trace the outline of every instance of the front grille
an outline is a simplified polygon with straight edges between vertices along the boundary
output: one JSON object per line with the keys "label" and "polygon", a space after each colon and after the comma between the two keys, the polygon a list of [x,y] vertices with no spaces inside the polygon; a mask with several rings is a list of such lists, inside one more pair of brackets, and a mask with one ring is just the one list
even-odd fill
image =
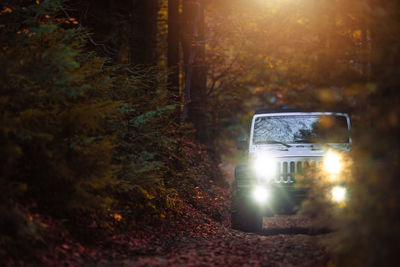
{"label": "front grille", "polygon": [[[311,170],[314,168],[318,168],[322,166],[322,157],[294,157],[290,158],[276,158],[277,162],[277,172],[274,176],[274,178],[270,181],[276,184],[279,184],[280,187],[290,187],[297,181],[304,179],[307,174],[312,174]],[[237,186],[240,188],[249,188],[253,186],[258,181],[265,182],[265,180],[259,177],[257,178],[254,172],[249,168],[244,171],[244,173],[240,173],[238,177],[236,177]]]}
{"label": "front grille", "polygon": [[287,184],[296,182],[296,180],[300,178],[304,178],[304,175],[307,170],[311,168],[318,168],[322,166],[322,159],[316,159],[314,158],[309,160],[305,159],[297,160],[282,160],[277,163],[277,175],[275,175],[275,183],[282,183]]}

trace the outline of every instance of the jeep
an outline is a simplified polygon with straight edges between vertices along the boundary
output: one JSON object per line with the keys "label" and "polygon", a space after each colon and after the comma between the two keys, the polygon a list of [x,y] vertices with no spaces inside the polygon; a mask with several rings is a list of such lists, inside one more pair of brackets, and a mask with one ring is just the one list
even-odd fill
{"label": "jeep", "polygon": [[[319,180],[315,178],[317,170],[327,175],[339,175],[343,168],[343,156],[350,151],[351,142],[350,131],[351,127],[349,115],[345,113],[329,112],[314,112],[294,110],[257,110],[252,119],[249,141],[248,139],[238,141],[238,149],[244,150],[248,149],[247,164],[235,167],[235,178],[232,184],[231,225],[235,229],[254,232],[262,230],[262,224],[263,216],[273,216],[278,213],[294,213],[304,199],[312,186]],[[344,184],[337,184],[331,188],[332,200],[338,202],[345,201],[346,191]],[[305,184],[304,181],[313,181]]]}

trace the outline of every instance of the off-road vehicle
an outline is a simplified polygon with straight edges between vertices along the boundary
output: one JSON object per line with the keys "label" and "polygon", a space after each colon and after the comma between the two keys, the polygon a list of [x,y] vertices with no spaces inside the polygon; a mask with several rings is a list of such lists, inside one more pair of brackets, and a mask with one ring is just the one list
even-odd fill
{"label": "off-road vehicle", "polygon": [[[232,201],[231,218],[232,228],[247,231],[261,231],[263,216],[272,216],[277,213],[288,212],[295,212],[296,207],[305,199],[310,188],[310,184],[303,184],[302,181],[314,178],[309,176],[315,173],[307,170],[317,169],[329,175],[338,175],[343,167],[341,155],[345,154],[350,151],[351,140],[350,133],[351,124],[349,115],[345,113],[329,112],[315,112],[292,110],[259,110],[253,115],[249,140],[243,140],[238,143],[238,149],[248,149],[247,165],[238,165],[235,169],[235,179],[232,185]],[[341,201],[345,198],[346,190],[344,186],[339,185],[332,187],[333,201]]]}

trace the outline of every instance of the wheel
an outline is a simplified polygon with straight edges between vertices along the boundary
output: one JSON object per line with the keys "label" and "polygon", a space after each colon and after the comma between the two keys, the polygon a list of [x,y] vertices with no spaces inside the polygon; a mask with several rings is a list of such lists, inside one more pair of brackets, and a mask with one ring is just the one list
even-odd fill
{"label": "wheel", "polygon": [[262,219],[263,221],[262,213],[257,209],[258,207],[250,203],[246,203],[246,201],[242,198],[240,198],[235,195],[232,197],[231,216],[231,227],[234,229],[240,230],[248,232],[260,232],[262,229]]}
{"label": "wheel", "polygon": [[283,214],[292,215],[293,215],[297,214],[298,210],[298,206],[292,203],[288,204],[283,207]]}
{"label": "wheel", "polygon": [[232,229],[241,230],[241,231],[250,232],[255,232],[253,233],[261,232],[262,228],[262,216],[259,215],[254,212],[251,214],[248,213],[244,214],[245,213],[232,212],[231,215],[231,225]]}
{"label": "wheel", "polygon": [[274,211],[273,211],[270,209],[269,209],[265,212],[265,216],[268,217],[274,217],[275,215]]}

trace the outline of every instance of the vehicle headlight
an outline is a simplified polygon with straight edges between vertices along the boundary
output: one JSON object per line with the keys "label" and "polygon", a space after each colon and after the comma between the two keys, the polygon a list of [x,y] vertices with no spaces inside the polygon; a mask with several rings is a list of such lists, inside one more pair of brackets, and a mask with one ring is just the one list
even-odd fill
{"label": "vehicle headlight", "polygon": [[262,154],[258,154],[254,160],[253,165],[253,167],[257,176],[265,179],[269,179],[273,177],[276,173],[277,168],[277,164],[273,157],[267,154],[263,153]]}
{"label": "vehicle headlight", "polygon": [[253,189],[252,196],[255,201],[260,204],[263,204],[267,202],[270,196],[270,194],[269,190],[264,187],[260,186],[258,186]]}
{"label": "vehicle headlight", "polygon": [[346,188],[342,186],[335,186],[332,188],[331,195],[333,201],[338,203],[343,202],[346,198]]}
{"label": "vehicle headlight", "polygon": [[337,174],[341,171],[342,167],[342,163],[340,155],[332,151],[327,151],[329,152],[325,155],[324,160],[323,167],[324,165],[324,170],[331,174]]}

